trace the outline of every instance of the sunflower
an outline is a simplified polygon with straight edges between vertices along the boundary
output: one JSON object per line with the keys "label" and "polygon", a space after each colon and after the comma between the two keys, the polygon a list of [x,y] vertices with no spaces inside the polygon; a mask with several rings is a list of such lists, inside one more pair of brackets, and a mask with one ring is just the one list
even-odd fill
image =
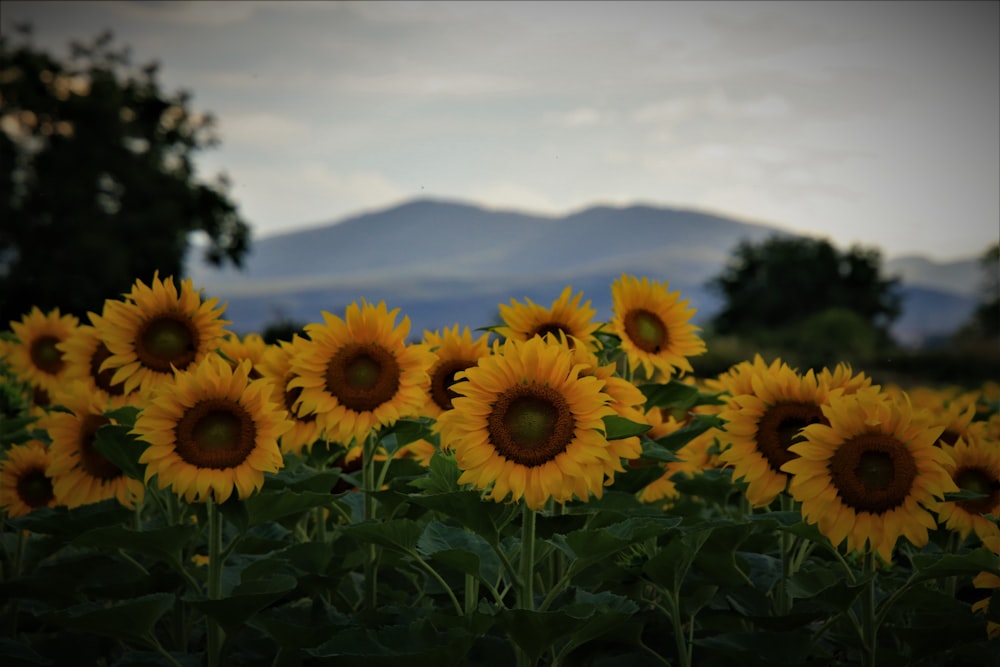
{"label": "sunflower", "polygon": [[603,392],[603,381],[591,375],[580,376],[583,365],[573,363],[573,353],[566,347],[535,336],[527,341],[511,339],[493,344],[493,353],[462,374],[465,379],[454,388],[461,395],[453,401],[454,407],[439,417],[442,447],[453,449],[461,474],[458,482],[489,490],[488,497],[500,503],[510,496],[515,502],[523,497],[529,508],[540,509],[549,498],[563,503],[575,496],[586,501],[591,493],[600,498],[605,475],[622,469],[604,435],[603,417],[614,414],[608,394]]}
{"label": "sunflower", "polygon": [[804,375],[799,374],[786,364],[782,363],[773,370],[769,368],[764,372],[753,371],[749,379],[753,392],[734,396],[718,416],[727,423],[719,435],[724,444],[725,449],[720,456],[722,463],[733,468],[733,479],[747,482],[746,496],[752,507],[768,506],[786,488],[787,476],[782,470],[782,465],[796,456],[790,450],[790,446],[801,438],[799,431],[806,425],[826,422],[820,407],[826,402],[830,392],[827,386],[819,381],[811,370]]}
{"label": "sunflower", "polygon": [[309,452],[315,443],[321,436],[321,430],[313,414],[299,416],[293,407],[301,392],[298,388],[288,389],[288,383],[294,376],[291,366],[296,341],[302,339],[296,335],[292,342],[280,341],[274,345],[269,345],[263,352],[260,360],[254,367],[263,380],[272,384],[272,396],[282,398],[291,428],[280,437],[279,443],[282,452],[301,455]]}
{"label": "sunflower", "polygon": [[451,409],[453,399],[459,395],[452,388],[456,380],[456,374],[475,365],[479,359],[490,354],[488,339],[489,335],[485,334],[474,340],[468,326],[459,334],[459,326],[455,324],[453,328],[442,331],[425,331],[422,342],[436,354],[437,359],[428,372],[430,380],[430,399],[423,411],[426,416],[437,418],[443,411]]}
{"label": "sunflower", "polygon": [[134,401],[136,397],[125,393],[124,383],[111,383],[113,374],[112,370],[100,370],[103,362],[112,355],[98,333],[103,327],[103,322],[100,316],[89,313],[93,326],[84,324],[78,326],[68,338],[57,345],[63,356],[67,366],[65,375],[68,381],[78,380],[84,383],[90,391],[101,394],[113,405],[117,407]]}
{"label": "sunflower", "polygon": [[61,503],[71,508],[114,498],[127,507],[132,507],[144,497],[143,482],[127,477],[120,468],[98,451],[94,444],[98,429],[102,426],[118,423],[104,414],[110,406],[103,394],[91,392],[83,382],[76,381],[58,394],[58,400],[69,412],[51,412],[43,422],[51,439],[50,451],[52,459],[49,472],[53,479],[54,493]]}
{"label": "sunflower", "polygon": [[5,460],[0,465],[0,507],[12,518],[25,515],[41,507],[52,507],[56,505],[56,498],[54,494],[52,480],[47,470],[51,459],[49,451],[40,440],[29,440],[23,444],[11,446],[7,451]]}
{"label": "sunflower", "polygon": [[822,409],[828,423],[811,424],[803,429],[804,441],[792,444],[789,450],[798,457],[783,464],[782,471],[791,475],[790,494],[802,504],[802,514],[807,521],[816,524],[835,546],[846,540],[848,551],[874,550],[885,561],[890,561],[897,539],[902,535],[919,548],[927,543],[929,530],[936,528],[934,517],[924,506],[934,506],[936,497],[958,490],[944,466],[949,463],[948,455],[934,445],[942,429],[933,426],[905,400],[894,400],[872,387],[849,395],[833,395]]}
{"label": "sunflower", "polygon": [[[11,321],[10,326],[16,338],[10,346],[7,357],[7,362],[14,374],[34,389],[49,395],[65,380],[66,362],[58,346],[70,336],[79,323],[78,319],[71,315],[61,315],[58,308],[44,313],[36,306],[19,321]],[[40,397],[34,401],[40,405],[47,405],[47,400]]]}
{"label": "sunflower", "polygon": [[959,439],[967,437],[977,412],[977,402],[978,394],[973,393],[961,396],[947,403],[942,409],[935,411],[935,422],[945,427],[939,439],[938,445],[954,445]]}
{"label": "sunflower", "polygon": [[[1000,588],[1000,576],[991,572],[982,571],[973,578],[973,585],[977,588],[990,590]],[[988,548],[996,555],[1000,556],[1000,536],[990,536],[983,539],[983,545]],[[972,604],[972,611],[986,614],[990,610],[991,596]],[[991,640],[1000,639],[1000,624],[993,621],[987,621],[987,637]]]}
{"label": "sunflower", "polygon": [[688,301],[678,301],[680,292],[668,292],[668,284],[624,274],[611,285],[613,314],[609,329],[621,338],[621,347],[631,370],[642,367],[648,379],[654,379],[658,373],[666,380],[677,371],[692,372],[688,357],[703,354],[706,350],[705,344],[697,334],[700,328],[688,323],[696,309],[687,308]]}
{"label": "sunflower", "polygon": [[601,325],[593,320],[597,312],[588,301],[581,305],[582,292],[573,296],[571,286],[567,286],[548,309],[526,298],[523,305],[512,299],[510,305],[499,304],[499,312],[506,326],[497,327],[496,332],[504,337],[523,341],[535,336],[545,337],[547,334],[564,335],[571,346],[579,344],[591,350],[597,349],[597,341],[593,334]]}
{"label": "sunflower", "polygon": [[[872,379],[862,372],[854,373],[850,364],[844,363],[839,363],[832,370],[828,368],[822,368],[817,375],[819,381],[831,389],[840,388],[844,394],[853,394],[860,390],[872,387]],[[875,389],[880,388],[876,384]]]}
{"label": "sunflower", "polygon": [[360,306],[355,302],[347,308],[345,320],[324,311],[324,323],[315,323],[305,326],[310,339],[298,342],[292,361],[292,370],[296,377],[289,381],[288,389],[302,389],[295,406],[299,415],[314,414],[328,439],[349,446],[353,439],[360,444],[375,427],[391,425],[403,417],[418,416],[427,402],[428,370],[435,361],[434,354],[423,344],[407,345],[405,341],[410,329],[409,317],[404,317],[399,325],[394,324],[399,309],[388,312],[383,301],[373,306],[363,300]]}
{"label": "sunflower", "polygon": [[184,370],[216,349],[224,333],[224,326],[229,322],[221,319],[224,308],[215,308],[218,298],[203,301],[190,279],[182,281],[178,290],[171,276],[162,281],[155,275],[149,287],[138,279],[123,301],[105,301],[101,336],[112,355],[101,364],[100,371],[113,370],[112,383],[124,383],[125,393],[138,389],[144,393],[171,379],[173,370]]}
{"label": "sunflower", "polygon": [[250,380],[257,379],[261,376],[257,368],[262,361],[264,353],[269,346],[259,334],[249,333],[241,337],[231,333],[227,333],[218,341],[218,352],[235,366],[245,359],[250,360],[252,364],[249,376]]}
{"label": "sunflower", "polygon": [[262,486],[265,472],[276,472],[284,465],[277,438],[291,426],[282,407],[271,402],[271,383],[248,380],[251,363],[247,360],[234,368],[219,356],[213,354],[186,371],[179,371],[172,383],[162,385],[138,418],[132,433],[151,445],[140,456],[140,463],[147,464],[145,479],[147,483],[156,475],[160,489],[168,487],[188,502],[204,502],[211,495],[216,502],[223,503],[236,491],[240,499],[245,499]]}
{"label": "sunflower", "polygon": [[976,423],[981,427],[969,429],[965,439],[960,437],[954,445],[943,444],[943,449],[952,459],[944,466],[959,489],[985,494],[986,498],[942,503],[937,507],[939,519],[945,522],[945,527],[958,532],[964,540],[973,531],[981,540],[991,536],[1000,536],[1000,529],[995,521],[987,520],[986,515],[1000,516],[1000,448],[997,443],[986,439],[982,421]]}

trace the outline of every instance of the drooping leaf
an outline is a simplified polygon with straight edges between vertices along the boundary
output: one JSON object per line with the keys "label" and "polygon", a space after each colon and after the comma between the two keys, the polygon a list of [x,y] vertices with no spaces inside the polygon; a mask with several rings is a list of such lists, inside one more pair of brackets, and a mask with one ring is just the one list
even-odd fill
{"label": "drooping leaf", "polygon": [[508,506],[484,501],[480,492],[469,490],[429,494],[411,494],[408,498],[412,503],[441,513],[457,520],[466,528],[485,539],[490,545],[497,545],[499,538],[499,526],[504,524],[510,517],[511,511]]}
{"label": "drooping leaf", "polygon": [[322,507],[333,502],[333,496],[328,492],[304,491],[294,491],[288,488],[280,490],[264,490],[251,496],[244,501],[248,515],[248,525],[253,526],[283,518],[309,510],[316,507]]}
{"label": "drooping leaf", "polygon": [[70,509],[63,506],[39,508],[24,516],[12,519],[8,519],[8,523],[16,528],[37,533],[71,538],[95,528],[120,524],[131,519],[133,512],[114,499],[110,499]]}
{"label": "drooping leaf", "polygon": [[440,563],[493,584],[499,579],[501,564],[499,557],[484,538],[473,532],[438,521],[431,521],[426,526],[417,543],[418,552]]}
{"label": "drooping leaf", "polygon": [[617,415],[604,416],[603,418],[607,440],[612,440],[621,439],[638,436],[643,434],[650,430],[650,425],[639,423]]}
{"label": "drooping leaf", "polygon": [[344,534],[351,536],[363,542],[367,542],[409,553],[414,551],[423,529],[420,523],[410,519],[394,519],[386,521],[372,520],[346,526],[341,528]]}
{"label": "drooping leaf", "polygon": [[158,620],[174,606],[175,596],[168,593],[153,593],[128,600],[108,604],[100,602],[88,602],[65,609],[45,613],[40,616],[46,621],[82,632],[106,636],[128,641],[142,641],[151,634]]}
{"label": "drooping leaf", "polygon": [[108,550],[122,549],[129,552],[139,553],[175,567],[184,567],[182,560],[182,551],[199,531],[191,524],[134,530],[120,526],[108,526],[92,529],[73,540],[74,545],[91,547]]}
{"label": "drooping leaf", "polygon": [[243,624],[256,613],[296,588],[297,580],[293,576],[280,574],[243,582],[234,587],[228,595],[220,599],[208,599],[201,596],[188,596],[185,601],[209,615],[225,628],[234,628]]}
{"label": "drooping leaf", "polygon": [[124,474],[133,479],[144,481],[146,465],[139,462],[139,458],[149,445],[135,436],[130,434],[131,426],[120,424],[105,424],[97,429],[93,444],[96,449],[111,462],[120,468]]}

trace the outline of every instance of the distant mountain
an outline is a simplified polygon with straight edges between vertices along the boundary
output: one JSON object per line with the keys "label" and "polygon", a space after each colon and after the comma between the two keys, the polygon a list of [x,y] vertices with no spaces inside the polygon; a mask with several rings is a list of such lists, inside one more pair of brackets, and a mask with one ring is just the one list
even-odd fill
{"label": "distant mountain", "polygon": [[[789,234],[779,229],[689,210],[643,206],[614,207],[598,206],[561,217],[549,217],[436,200],[417,200],[399,206],[360,215],[325,226],[255,240],[242,271],[216,269],[194,259],[187,272],[197,286],[227,302],[226,316],[235,332],[259,331],[281,317],[303,322],[320,322],[324,310],[340,315],[347,305],[362,298],[398,309],[411,320],[411,337],[419,338],[423,331],[459,324],[473,328],[499,323],[498,304],[527,298],[547,306],[567,284],[584,293],[603,321],[611,317],[610,284],[624,272],[666,282],[699,310],[695,321],[706,322],[722,306],[718,296],[706,289],[705,282],[719,273],[739,241],[758,242],[770,236]],[[917,313],[926,299],[938,297],[951,304],[953,316],[975,306],[966,293],[953,294],[938,287],[924,285],[905,300]],[[911,342],[942,333],[941,318],[911,318],[902,334]]]}
{"label": "distant mountain", "polygon": [[884,270],[887,275],[899,277],[904,284],[915,287],[921,287],[949,292],[962,295],[975,296],[982,281],[982,271],[978,259],[974,258],[947,262],[938,262],[922,256],[909,255],[890,259],[884,262]]}

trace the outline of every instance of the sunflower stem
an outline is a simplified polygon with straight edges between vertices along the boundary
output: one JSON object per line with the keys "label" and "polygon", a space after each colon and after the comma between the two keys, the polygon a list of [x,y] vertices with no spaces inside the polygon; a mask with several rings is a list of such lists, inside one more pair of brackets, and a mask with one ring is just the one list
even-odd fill
{"label": "sunflower stem", "polygon": [[[222,549],[222,528],[221,513],[210,493],[206,501],[206,506],[208,522],[208,542],[209,552],[207,593],[210,600],[222,599],[222,561],[224,557]],[[207,658],[209,667],[218,667],[221,663],[221,650],[224,637],[223,630],[216,620],[206,616]]]}
{"label": "sunflower stem", "polygon": [[[520,584],[517,589],[517,608],[534,612],[534,551],[536,516],[536,512],[528,506],[526,502],[522,504],[522,529],[520,559],[519,564],[520,578]],[[518,667],[533,667],[536,663],[520,644],[515,643],[517,663]]]}
{"label": "sunflower stem", "polygon": [[862,600],[862,615],[861,622],[863,663],[864,667],[875,667],[877,664],[876,660],[877,636],[878,625],[876,617],[875,592],[876,573],[875,568],[875,553],[870,550],[864,553],[863,572],[867,579]]}
{"label": "sunflower stem", "polygon": [[[784,616],[789,613],[791,606],[791,597],[788,589],[790,577],[793,573],[794,543],[794,536],[787,531],[780,531],[780,543],[782,566],[782,575],[778,583],[776,607],[778,616]],[[794,500],[784,491],[780,496],[781,510],[785,512],[791,511],[794,506]]]}
{"label": "sunflower stem", "polygon": [[520,609],[534,610],[534,594],[533,590],[534,576],[534,552],[536,513],[525,503],[522,507],[522,533],[520,563],[520,572],[521,586],[518,604]]}
{"label": "sunflower stem", "polygon": [[[376,488],[375,483],[375,474],[374,455],[377,441],[374,431],[365,440],[362,452],[362,477],[364,500],[364,520],[374,520],[377,510],[376,500],[374,494]],[[374,610],[377,604],[377,560],[379,556],[378,546],[372,543],[367,544],[368,555],[364,564],[365,592],[365,609]]]}
{"label": "sunflower stem", "polygon": [[479,594],[478,580],[471,574],[465,574],[464,591],[464,606],[465,614],[470,615],[474,612],[478,604],[478,592]]}

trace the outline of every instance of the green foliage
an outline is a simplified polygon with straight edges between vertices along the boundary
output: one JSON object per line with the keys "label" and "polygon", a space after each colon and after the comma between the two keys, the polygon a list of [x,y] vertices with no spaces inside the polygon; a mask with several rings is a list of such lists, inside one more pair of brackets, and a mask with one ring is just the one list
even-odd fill
{"label": "green foliage", "polygon": [[[897,291],[898,280],[881,276],[881,259],[879,250],[855,246],[843,253],[824,239],[775,236],[759,243],[743,242],[737,247],[723,272],[708,283],[725,299],[724,306],[712,321],[713,328],[720,334],[737,333],[766,341],[774,336],[794,329],[811,318],[833,309],[850,311],[871,327],[881,342],[888,340],[889,327],[900,312],[900,296]],[[841,314],[838,325],[853,330],[857,328],[853,323],[846,322]],[[823,318],[812,323],[813,329],[822,326]]]}
{"label": "green foliage", "polygon": [[29,27],[0,41],[0,220],[0,322],[19,318],[33,306],[84,316],[89,311],[99,311],[107,295],[127,292],[136,279],[147,281],[155,274],[180,276],[191,232],[203,232],[209,242],[206,258],[217,265],[227,261],[239,265],[249,246],[249,229],[226,194],[228,184],[223,176],[211,184],[196,180],[192,155],[216,144],[213,116],[191,111],[187,92],[165,93],[159,86],[156,63],[133,67],[127,49],[115,47],[108,32],[89,45],[73,44],[70,58],[59,58],[31,45]]}
{"label": "green foliage", "polygon": [[986,249],[979,258],[983,277],[980,289],[980,297],[977,307],[969,321],[956,334],[953,340],[960,345],[994,357],[1000,357],[1000,348],[997,344],[1000,339],[1000,241]]}

